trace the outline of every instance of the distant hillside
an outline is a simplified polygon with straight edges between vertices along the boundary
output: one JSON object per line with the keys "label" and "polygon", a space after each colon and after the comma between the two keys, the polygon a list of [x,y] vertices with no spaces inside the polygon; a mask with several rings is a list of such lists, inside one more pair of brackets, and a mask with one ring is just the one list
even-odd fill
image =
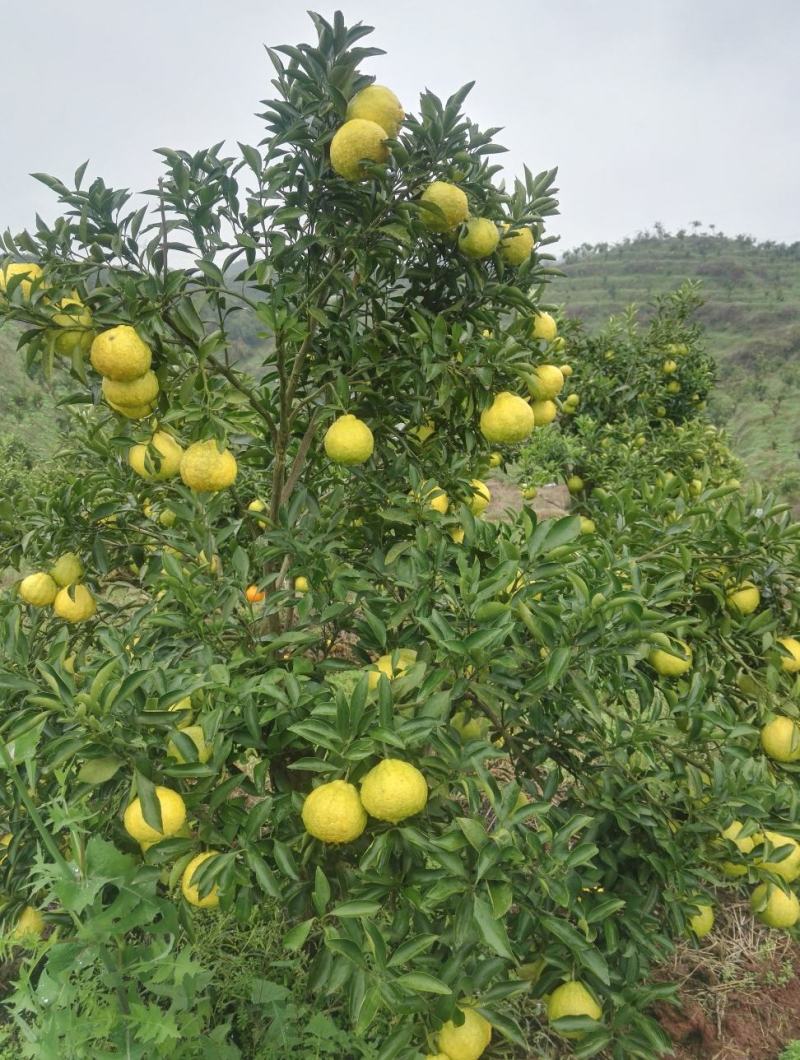
{"label": "distant hillside", "polygon": [[564,304],[568,315],[583,318],[592,329],[601,326],[608,317],[635,302],[645,308],[656,295],[669,291],[688,278],[700,280],[706,303],[697,317],[706,329],[707,345],[719,363],[718,390],[712,402],[712,416],[730,430],[735,449],[754,476],[796,502],[800,500],[800,244],[758,243],[746,236],[730,238],[719,233],[698,231],[669,234],[657,224],[655,230],[617,244],[586,245],[564,255],[561,266],[567,277],[554,283],[553,300]]}
{"label": "distant hillside", "polygon": [[58,415],[53,397],[49,389],[39,376],[32,380],[25,372],[24,357],[16,350],[16,335],[9,327],[0,331],[0,428],[0,443],[13,441],[22,445],[33,461],[51,456],[57,444],[59,433]]}

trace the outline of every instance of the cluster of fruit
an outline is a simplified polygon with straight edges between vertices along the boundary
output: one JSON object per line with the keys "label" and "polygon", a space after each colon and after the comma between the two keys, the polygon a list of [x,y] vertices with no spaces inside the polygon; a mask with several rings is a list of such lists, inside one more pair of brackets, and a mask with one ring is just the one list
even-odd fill
{"label": "cluster of fruit", "polygon": [[81,622],[91,617],[96,612],[96,602],[90,590],[80,581],[84,573],[83,565],[78,556],[70,552],[63,555],[55,562],[49,572],[34,572],[21,580],[18,591],[21,598],[30,605],[36,607],[47,607],[52,605],[54,614],[58,617],[72,623]]}

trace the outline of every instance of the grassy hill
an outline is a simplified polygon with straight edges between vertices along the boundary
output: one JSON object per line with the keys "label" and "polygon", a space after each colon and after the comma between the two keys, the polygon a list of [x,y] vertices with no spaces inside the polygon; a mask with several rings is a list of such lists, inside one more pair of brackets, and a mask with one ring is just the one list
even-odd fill
{"label": "grassy hill", "polygon": [[50,456],[55,449],[59,435],[58,415],[52,393],[39,377],[32,379],[25,372],[23,356],[16,349],[16,335],[9,327],[0,331],[0,411],[0,445],[11,444],[23,447],[31,462]]}
{"label": "grassy hill", "polygon": [[730,238],[718,233],[697,231],[670,234],[657,225],[655,230],[617,244],[586,245],[564,255],[562,267],[567,276],[554,284],[554,300],[564,304],[569,315],[583,318],[591,328],[600,327],[608,317],[635,302],[645,308],[656,295],[671,291],[687,278],[701,280],[704,305],[698,317],[705,328],[708,346],[719,364],[718,387],[710,409],[715,420],[729,429],[734,447],[754,477],[770,485],[795,502],[800,502],[800,244],[758,243],[746,236]]}

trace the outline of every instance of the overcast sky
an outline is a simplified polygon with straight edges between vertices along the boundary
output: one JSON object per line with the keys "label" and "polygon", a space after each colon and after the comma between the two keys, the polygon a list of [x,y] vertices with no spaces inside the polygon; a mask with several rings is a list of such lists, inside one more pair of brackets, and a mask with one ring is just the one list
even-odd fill
{"label": "overcast sky", "polygon": [[[659,220],[672,230],[697,219],[731,233],[789,242],[800,240],[800,61],[800,0],[440,0],[340,0],[347,22],[364,21],[377,27],[370,41],[388,52],[364,68],[397,92],[408,111],[416,108],[423,87],[445,96],[468,80],[477,80],[466,110],[480,125],[503,125],[499,141],[511,150],[502,158],[511,177],[527,162],[535,172],[558,164],[561,213],[550,229],[562,236],[562,248],[631,235]],[[270,91],[268,60],[261,46],[313,39],[305,4],[284,0],[85,0],[73,5],[59,0],[0,0],[4,98],[0,139],[0,227],[17,230],[32,223],[35,211],[52,218],[54,197],[27,174],[40,170],[68,179],[78,164],[90,157],[89,175],[102,175],[112,186],[151,187],[160,171],[155,146],[197,149],[219,140],[258,142],[261,130],[253,112]],[[318,3],[315,8],[328,18],[335,8]]]}

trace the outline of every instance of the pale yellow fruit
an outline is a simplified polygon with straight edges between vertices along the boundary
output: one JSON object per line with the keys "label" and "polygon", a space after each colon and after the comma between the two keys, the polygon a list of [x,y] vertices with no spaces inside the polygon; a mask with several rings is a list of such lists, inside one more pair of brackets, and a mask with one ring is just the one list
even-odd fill
{"label": "pale yellow fruit", "polygon": [[427,498],[432,498],[428,502],[428,507],[442,514],[446,514],[449,508],[449,499],[446,493],[436,486],[427,494]]}
{"label": "pale yellow fruit", "polygon": [[304,802],[302,810],[302,820],[307,832],[322,842],[336,844],[352,842],[362,834],[366,826],[367,817],[356,786],[340,779],[319,786],[310,792]]}
{"label": "pale yellow fruit", "polygon": [[346,114],[348,121],[354,119],[363,119],[378,124],[390,138],[396,138],[400,126],[404,119],[404,110],[397,96],[388,87],[372,84],[358,92],[349,102]]}
{"label": "pale yellow fruit", "polygon": [[459,248],[464,255],[477,260],[490,256],[495,250],[499,241],[499,234],[496,224],[491,220],[484,218],[472,218],[467,223],[464,231],[459,238]]}
{"label": "pale yellow fruit", "polygon": [[7,855],[5,851],[10,845],[14,835],[10,832],[0,835],[0,848],[2,848],[2,853],[0,853],[0,861],[4,860]]}
{"label": "pale yellow fruit", "polygon": [[17,276],[23,276],[27,278],[20,282],[18,288],[24,301],[30,298],[33,282],[41,278],[43,274],[41,267],[35,263],[20,262],[22,263],[9,263],[0,272],[0,292],[6,292],[8,281]]}
{"label": "pale yellow fruit", "polygon": [[[572,980],[561,984],[548,996],[546,1008],[548,1019],[551,1023],[565,1017],[585,1016],[595,1020],[600,1020],[602,1016],[602,1008],[593,995],[582,982]],[[559,1032],[564,1038],[573,1039],[579,1039],[583,1035],[579,1032]]]}
{"label": "pale yellow fruit", "polygon": [[[198,725],[185,725],[181,729],[194,745],[197,751],[197,760],[201,763],[205,763],[211,758],[212,748],[207,744],[202,726]],[[166,751],[167,755],[173,758],[180,764],[185,764],[186,760],[172,739],[167,742]]]}
{"label": "pale yellow fruit", "polygon": [[421,444],[434,434],[436,429],[435,424],[431,421],[427,421],[427,422],[417,427],[411,429],[409,433],[417,439]]}
{"label": "pale yellow fruit", "polygon": [[668,393],[675,394],[680,393],[681,389],[681,384],[677,380],[673,380],[667,384],[665,388]]}
{"label": "pale yellow fruit", "polygon": [[567,479],[566,483],[568,490],[571,495],[574,495],[580,492],[584,489],[584,481],[579,475],[572,475]]}
{"label": "pale yellow fruit", "polygon": [[460,1008],[465,1020],[459,1027],[449,1019],[442,1027],[438,1036],[438,1047],[443,1054],[453,1060],[479,1060],[491,1042],[492,1026],[482,1015],[472,1008]]}
{"label": "pale yellow fruit", "polygon": [[573,372],[573,369],[571,365],[566,363],[559,366],[563,377],[566,378],[572,376]]}
{"label": "pale yellow fruit", "polygon": [[681,658],[663,649],[654,649],[649,652],[648,657],[649,662],[661,676],[674,677],[681,676],[690,670],[692,665],[692,652],[686,642],[677,639],[676,644],[679,652],[687,657]]}
{"label": "pale yellow fruit", "polygon": [[60,556],[51,569],[50,574],[59,587],[65,587],[79,581],[84,573],[83,564],[77,555],[71,551]]}
{"label": "pale yellow fruit", "polygon": [[136,842],[151,844],[156,843],[165,838],[176,835],[186,822],[186,807],[182,796],[173,790],[163,786],[156,786],[155,795],[159,805],[162,819],[162,830],[158,831],[144,820],[140,798],[136,798],[124,811],[123,822],[126,831]]}
{"label": "pale yellow fruit", "polygon": [[703,482],[699,479],[692,479],[689,484],[689,491],[692,496],[698,496],[702,493],[703,487]]}
{"label": "pale yellow fruit", "polygon": [[[744,826],[740,820],[735,820],[720,833],[726,839],[732,841],[743,855],[749,855],[762,838],[760,834],[754,833],[746,837],[738,838]],[[746,865],[742,865],[735,862],[725,861],[721,867],[726,876],[733,878],[746,875],[748,870]]]}
{"label": "pale yellow fruit", "polygon": [[455,185],[444,181],[434,181],[424,190],[419,201],[439,208],[435,210],[422,210],[422,219],[428,230],[436,232],[445,232],[464,222],[468,219],[469,210],[467,197],[463,190]]}
{"label": "pale yellow fruit", "polygon": [[179,470],[181,478],[185,485],[196,492],[215,492],[231,486],[236,479],[238,468],[236,459],[228,449],[219,450],[216,440],[210,439],[205,441],[193,443],[184,452],[181,458]]}
{"label": "pale yellow fruit", "polygon": [[535,401],[530,404],[534,415],[535,426],[538,428],[549,425],[557,418],[558,409],[554,401],[547,400],[545,401]]}
{"label": "pale yellow fruit", "polygon": [[490,468],[494,468],[500,466],[502,463],[503,458],[501,453],[497,452],[493,452],[489,454],[489,458],[488,462]]}
{"label": "pale yellow fruit", "polygon": [[529,380],[528,386],[532,397],[540,401],[552,400],[562,391],[564,384],[564,374],[559,367],[549,364],[545,364],[537,367]]}
{"label": "pale yellow fruit", "polygon": [[330,144],[330,161],[334,171],[348,181],[359,181],[367,178],[367,173],[363,164],[364,160],[381,165],[387,161],[389,154],[385,141],[387,133],[377,122],[360,118],[355,118],[345,122],[337,131]]}
{"label": "pale yellow fruit", "polygon": [[484,482],[477,479],[473,479],[470,484],[473,491],[468,504],[473,515],[479,516],[485,511],[491,500],[491,492]]}
{"label": "pale yellow fruit", "polygon": [[532,334],[535,339],[551,342],[557,337],[557,325],[555,319],[547,312],[542,311],[534,315],[532,323]]}
{"label": "pale yellow fruit", "polygon": [[777,886],[769,883],[762,883],[755,888],[751,896],[751,906],[757,919],[769,927],[777,929],[787,929],[793,927],[800,919],[800,902],[793,892],[786,893]]}
{"label": "pale yellow fruit", "polygon": [[181,880],[181,890],[184,897],[189,904],[201,909],[216,908],[219,904],[219,892],[217,884],[213,883],[208,893],[201,897],[198,883],[193,882],[194,874],[198,867],[210,859],[218,856],[218,851],[205,851],[194,857],[185,868]]}
{"label": "pale yellow fruit", "polygon": [[[521,228],[504,235],[500,244],[500,253],[505,263],[515,267],[523,264],[529,260],[534,248],[534,239],[532,231],[528,228]],[[505,230],[510,226],[505,225]]]}
{"label": "pale yellow fruit", "polygon": [[469,718],[464,711],[458,711],[450,718],[450,726],[457,732],[465,742],[470,740],[485,739],[489,732],[491,724],[490,719],[483,717],[477,717]]}
{"label": "pale yellow fruit", "polygon": [[153,405],[129,406],[119,406],[109,402],[109,406],[118,414],[130,420],[139,420],[149,417],[153,412]]}
{"label": "pale yellow fruit", "polygon": [[[51,332],[56,352],[61,356],[68,357],[79,351],[84,354],[88,351],[94,338],[92,327],[93,318],[90,311],[78,297],[67,297],[59,300],[58,307],[67,311],[54,313],[52,319],[57,328]],[[70,311],[68,307],[78,307]]]}
{"label": "pale yellow fruit", "polygon": [[676,372],[678,368],[677,362],[671,359],[663,362],[662,369],[663,374],[672,374]]}
{"label": "pale yellow fruit", "polygon": [[347,414],[337,418],[330,426],[325,434],[323,443],[327,456],[336,463],[345,466],[351,466],[363,463],[370,458],[374,449],[374,437],[368,425],[352,414]]}
{"label": "pale yellow fruit", "polygon": [[800,726],[795,720],[782,716],[774,718],[762,728],[760,738],[763,750],[773,760],[784,763],[794,762],[800,760]]}
{"label": "pale yellow fruit", "polygon": [[449,530],[449,534],[453,542],[459,545],[463,543],[465,535],[465,530],[461,527],[454,527]]}
{"label": "pale yellow fruit", "polygon": [[308,578],[302,575],[295,578],[294,583],[294,591],[299,594],[306,594],[310,589],[310,584]]}
{"label": "pale yellow fruit", "polygon": [[496,395],[491,405],[480,414],[480,430],[489,443],[512,444],[522,441],[529,436],[534,427],[534,413],[529,404],[522,398],[512,393],[505,391]]}
{"label": "pale yellow fruit", "polygon": [[782,638],[778,638],[777,642],[788,654],[781,655],[781,666],[784,671],[794,673],[800,671],[800,641],[792,637],[786,637]]}
{"label": "pale yellow fruit", "polygon": [[74,623],[83,621],[91,617],[96,612],[96,601],[84,584],[76,584],[61,589],[57,594],[53,603],[53,609],[55,614],[69,622]]}
{"label": "pale yellow fruit", "polygon": [[581,534],[593,534],[596,530],[596,525],[594,521],[589,518],[580,515],[580,530]]}
{"label": "pale yellow fruit", "polygon": [[192,720],[192,703],[190,695],[179,700],[167,709],[171,712],[179,712],[181,715],[180,719],[175,723],[178,729],[183,730],[191,726]]}
{"label": "pale yellow fruit", "polygon": [[368,814],[377,819],[394,823],[421,812],[427,803],[428,793],[427,783],[422,773],[414,766],[402,760],[388,758],[383,760],[367,773],[361,783],[361,801]]}
{"label": "pale yellow fruit", "polygon": [[452,1060],[447,1054],[439,1052],[435,1054],[426,1054],[425,1060]]}
{"label": "pale yellow fruit", "polygon": [[130,381],[118,381],[108,378],[103,379],[101,388],[105,398],[114,407],[130,408],[153,404],[159,392],[159,385],[157,377],[151,369],[142,375]]}
{"label": "pale yellow fruit", "polygon": [[41,937],[44,931],[45,923],[41,913],[33,907],[29,905],[24,907],[11,932],[11,939],[18,943],[31,942]]}
{"label": "pale yellow fruit", "polygon": [[167,528],[172,527],[177,519],[177,513],[171,509],[166,508],[158,515],[158,520],[159,524]]}
{"label": "pale yellow fruit", "polygon": [[771,845],[775,849],[786,846],[791,848],[790,852],[779,860],[767,861],[756,859],[755,864],[759,869],[769,872],[782,878],[787,882],[791,883],[800,877],[800,843],[791,837],[771,831],[764,831],[764,837]]}
{"label": "pale yellow fruit", "polygon": [[40,572],[26,576],[20,583],[18,591],[21,598],[31,606],[42,607],[52,604],[58,592],[58,586],[52,577],[48,574]]}
{"label": "pale yellow fruit", "polygon": [[131,325],[120,325],[97,334],[92,343],[90,357],[92,365],[100,374],[114,381],[124,382],[136,379],[146,373],[151,368],[152,354],[150,348],[139,336]]}
{"label": "pale yellow fruit", "polygon": [[760,603],[760,591],[752,582],[746,581],[727,593],[727,601],[730,609],[742,615],[749,615],[756,611]]}
{"label": "pale yellow fruit", "polygon": [[178,442],[170,435],[163,431],[156,431],[149,442],[135,445],[130,448],[128,456],[129,465],[136,474],[146,480],[165,481],[176,476],[179,472],[184,451]]}
{"label": "pale yellow fruit", "polygon": [[[393,653],[382,655],[375,663],[375,669],[370,670],[368,679],[369,689],[374,690],[378,684],[382,673],[390,680],[400,675],[417,661],[417,650],[402,648]],[[393,654],[398,660],[393,667]]]}
{"label": "pale yellow fruit", "polygon": [[698,902],[696,905],[698,912],[688,917],[687,923],[690,931],[694,934],[697,939],[702,939],[712,930],[714,922],[714,913],[713,908],[710,904]]}

